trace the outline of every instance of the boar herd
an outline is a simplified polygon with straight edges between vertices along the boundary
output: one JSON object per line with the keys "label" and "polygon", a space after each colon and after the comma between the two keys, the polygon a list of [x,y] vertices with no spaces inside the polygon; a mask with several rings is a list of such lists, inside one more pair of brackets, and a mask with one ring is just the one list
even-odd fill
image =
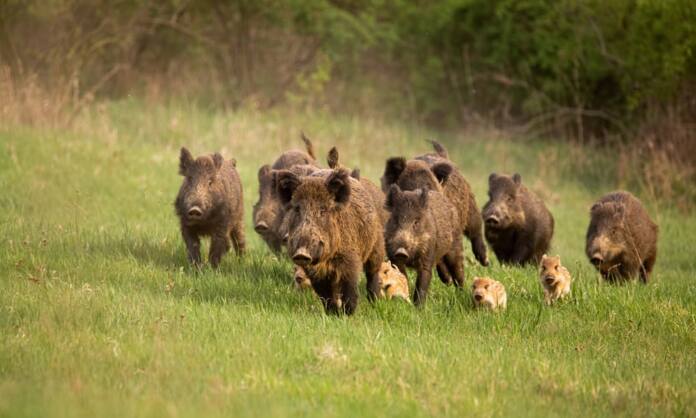
{"label": "boar herd", "polygon": [[[425,302],[434,269],[443,283],[465,286],[463,236],[470,241],[474,257],[483,266],[489,265],[485,240],[501,263],[512,265],[538,264],[540,281],[547,304],[570,294],[571,276],[558,257],[547,256],[554,230],[554,218],[540,197],[524,185],[519,174],[510,176],[493,173],[489,177],[488,201],[480,212],[470,185],[439,142],[430,141],[434,151],[410,159],[395,157],[387,159],[380,187],[340,163],[338,150],[334,147],[328,154],[327,168],[319,167],[311,140],[302,134],[306,150],[290,150],[283,153],[271,164],[262,166],[258,172],[259,198],[253,208],[254,229],[274,253],[286,252],[294,265],[295,284],[312,288],[319,297],[327,314],[352,314],[357,308],[361,270],[365,275],[368,300],[394,296],[409,300],[406,272],[409,267],[417,274],[412,303],[420,305]],[[245,251],[242,187],[235,160],[226,160],[218,153],[194,158],[186,148],[181,148],[179,173],[184,179],[174,204],[190,263],[201,266],[200,236],[210,236],[209,264],[218,266],[223,255],[233,246],[239,256]],[[655,262],[658,227],[650,218],[640,201],[627,191],[608,193],[592,206],[586,240],[586,255],[605,280],[613,282],[639,277],[643,284],[647,282]],[[473,280],[472,297],[475,306],[504,309],[507,302],[504,286],[494,279],[484,277]]]}

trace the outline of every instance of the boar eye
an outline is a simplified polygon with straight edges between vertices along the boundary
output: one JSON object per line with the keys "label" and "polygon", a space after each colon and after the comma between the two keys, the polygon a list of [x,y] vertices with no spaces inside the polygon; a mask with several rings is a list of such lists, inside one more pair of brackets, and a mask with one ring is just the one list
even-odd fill
{"label": "boar eye", "polygon": [[208,185],[212,185],[214,181],[214,178],[211,177],[208,182]]}
{"label": "boar eye", "polygon": [[507,196],[506,202],[507,201],[508,203],[512,203],[514,201],[514,197],[512,196]]}
{"label": "boar eye", "polygon": [[485,285],[484,288],[486,290],[488,290],[489,286],[490,285]]}

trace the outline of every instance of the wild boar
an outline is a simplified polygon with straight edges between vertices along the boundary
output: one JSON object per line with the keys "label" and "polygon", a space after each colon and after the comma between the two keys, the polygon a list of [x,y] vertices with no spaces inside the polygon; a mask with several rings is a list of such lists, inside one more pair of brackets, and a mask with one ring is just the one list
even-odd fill
{"label": "wild boar", "polygon": [[657,249],[658,227],[650,218],[642,203],[630,193],[625,191],[618,191],[606,195],[599,199],[592,207],[590,213],[590,224],[588,228],[586,240],[586,253],[590,261],[597,269],[605,280],[612,281],[621,281],[631,279],[638,275],[643,283],[647,283],[654,266],[657,255]]}
{"label": "wild boar", "polygon": [[282,221],[282,208],[276,192],[274,170],[288,169],[295,166],[317,167],[312,143],[302,132],[302,138],[306,146],[307,152],[299,150],[289,150],[280,155],[272,165],[264,165],[258,170],[259,192],[259,199],[253,207],[254,230],[260,235],[273,252],[280,252],[282,244],[282,236],[278,230]]}
{"label": "wild boar", "polygon": [[554,221],[553,217],[540,198],[522,184],[522,180],[520,174],[515,174],[511,177],[492,173],[489,178],[489,201],[485,204],[482,213],[485,224],[485,235],[488,242],[501,263],[522,265],[530,263],[538,264],[543,254],[548,251],[554,230]]}
{"label": "wild boar", "polygon": [[441,192],[423,189],[412,191],[402,191],[396,183],[391,185],[387,196],[386,205],[391,214],[385,228],[385,239],[388,257],[405,274],[405,266],[413,268],[417,271],[417,279],[413,299],[415,304],[419,305],[425,302],[430,284],[433,266],[441,262],[452,275],[455,285],[461,287],[464,282],[462,238],[456,221],[458,216],[456,208]]}
{"label": "wild boar", "polygon": [[[470,186],[461,173],[449,158],[446,149],[436,141],[431,141],[436,152],[422,155],[410,160],[400,157],[391,158],[387,161],[384,173],[381,180],[382,190],[386,193],[392,184],[397,184],[403,190],[415,190],[419,188],[443,192],[445,196],[457,209],[458,229],[470,240],[475,257],[481,265],[487,266],[489,263],[483,236],[481,216],[473,193]],[[450,274],[442,266],[438,266],[438,272],[444,282],[450,281]]]}
{"label": "wild boar", "polygon": [[358,285],[361,266],[367,278],[368,298],[373,299],[379,295],[380,289],[379,269],[384,258],[384,241],[378,211],[369,194],[358,181],[350,177],[349,171],[345,169],[336,169],[327,174],[317,174],[301,177],[288,170],[282,170],[277,173],[277,191],[281,200],[287,207],[287,250],[294,263],[302,267],[310,281],[314,290],[321,300],[326,312],[334,314],[344,313],[350,315],[354,312],[358,304]]}
{"label": "wild boar", "polygon": [[180,153],[179,173],[184,179],[174,204],[176,212],[180,220],[182,237],[186,245],[189,260],[195,265],[200,266],[201,262],[200,247],[200,236],[211,236],[209,262],[214,267],[218,266],[223,255],[229,250],[231,241],[238,255],[244,254],[245,240],[243,226],[243,194],[241,182],[237,172],[235,159],[226,160],[218,153],[202,156],[194,160],[189,150],[184,147]]}

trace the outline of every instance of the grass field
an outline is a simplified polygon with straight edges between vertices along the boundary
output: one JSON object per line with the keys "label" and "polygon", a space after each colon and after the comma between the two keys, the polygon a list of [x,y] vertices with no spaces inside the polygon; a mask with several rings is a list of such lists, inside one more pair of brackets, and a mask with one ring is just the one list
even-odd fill
{"label": "grass field", "polygon": [[[424,140],[437,134],[415,126],[314,115],[209,112],[194,106],[148,106],[135,100],[91,107],[70,130],[4,126],[0,132],[0,417],[202,416],[696,416],[696,257],[696,216],[672,211],[667,203],[645,202],[661,228],[658,259],[652,284],[615,287],[601,283],[583,254],[589,207],[602,193],[621,186],[614,181],[616,156],[561,143],[503,141],[447,134],[439,137],[474,188],[480,206],[485,203],[488,173],[520,171],[524,182],[544,196],[557,221],[552,253],[559,253],[575,278],[572,299],[551,309],[543,305],[535,270],[473,264],[467,242],[467,279],[483,273],[502,280],[508,289],[508,311],[497,315],[472,310],[469,295],[434,280],[427,305],[421,310],[397,301],[369,304],[363,296],[355,316],[347,318],[326,317],[315,296],[292,289],[290,264],[271,255],[251,227],[251,207],[256,200],[256,169],[286,149],[300,146],[299,129],[310,134],[322,159],[332,145],[338,145],[343,164],[360,167],[363,175],[378,182],[387,156],[411,156],[430,150]],[[229,254],[217,272],[206,269],[198,275],[188,268],[172,205],[180,180],[177,174],[178,148],[185,143],[195,154],[217,150],[236,158],[244,186],[249,254],[241,260]]]}

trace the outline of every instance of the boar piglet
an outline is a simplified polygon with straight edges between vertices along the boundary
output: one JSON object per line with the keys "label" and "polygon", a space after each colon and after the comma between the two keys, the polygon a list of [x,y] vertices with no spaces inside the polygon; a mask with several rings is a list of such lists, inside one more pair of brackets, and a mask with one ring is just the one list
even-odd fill
{"label": "boar piglet", "polygon": [[211,236],[209,262],[214,267],[218,266],[223,255],[230,249],[230,240],[239,256],[244,252],[245,242],[243,227],[243,198],[242,187],[234,159],[226,160],[218,153],[202,156],[195,159],[186,148],[182,148],[180,155],[179,173],[184,179],[175,202],[175,209],[180,221],[182,236],[186,245],[189,260],[198,267],[201,263],[200,246],[200,236]]}
{"label": "boar piglet", "polygon": [[553,235],[554,227],[554,220],[551,214],[539,197],[524,186],[520,174],[509,176],[492,173],[489,178],[489,200],[484,207],[482,213],[485,224],[485,236],[500,262],[504,264],[516,264],[521,265],[531,263],[538,264],[543,254],[547,252]]}
{"label": "boar piglet", "polygon": [[586,253],[591,262],[599,271],[604,279],[610,281],[621,281],[633,278],[638,275],[643,283],[647,283],[655,262],[657,254],[657,247],[658,227],[651,219],[640,201],[630,193],[623,191],[608,194],[598,200],[591,208],[591,218],[586,239]]}
{"label": "boar piglet", "polygon": [[392,184],[387,195],[386,205],[391,215],[385,228],[385,239],[388,257],[404,274],[406,265],[417,270],[417,278],[413,300],[417,305],[425,302],[431,280],[432,270],[438,263],[443,263],[451,274],[456,286],[461,287],[464,282],[462,241],[461,232],[457,227],[458,214],[455,208],[441,192],[418,189],[414,191],[402,191],[398,185]]}
{"label": "boar piglet", "polygon": [[327,313],[340,313],[353,314],[358,304],[358,285],[361,267],[364,271],[367,279],[368,298],[373,299],[379,295],[380,289],[379,270],[384,257],[384,241],[378,211],[369,195],[356,179],[351,178],[348,170],[338,169],[302,177],[288,170],[277,172],[278,195],[286,206],[287,250],[294,263],[303,268],[314,290],[320,298]]}
{"label": "boar piglet", "polygon": [[279,231],[283,215],[282,206],[276,193],[275,178],[275,171],[283,169],[289,169],[294,166],[317,167],[312,143],[302,132],[302,138],[308,151],[294,150],[286,151],[279,156],[272,165],[264,165],[258,170],[259,192],[259,200],[254,204],[253,213],[254,229],[262,238],[273,252],[280,252],[282,244],[282,236]]}

